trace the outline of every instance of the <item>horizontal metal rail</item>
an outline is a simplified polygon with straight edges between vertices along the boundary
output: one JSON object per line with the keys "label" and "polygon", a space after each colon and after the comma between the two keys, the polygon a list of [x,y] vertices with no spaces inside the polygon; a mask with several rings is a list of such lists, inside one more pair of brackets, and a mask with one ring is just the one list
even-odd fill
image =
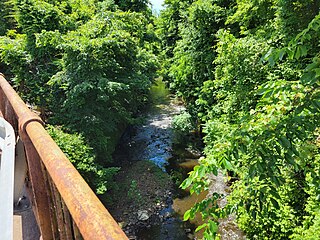
{"label": "horizontal metal rail", "polygon": [[[70,229],[65,229],[66,222],[70,222],[65,211],[65,205],[72,216],[72,220],[79,229],[82,236],[85,240],[124,239],[128,239],[122,230],[87,184],[57,145],[48,134],[43,127],[41,119],[35,114],[31,112],[3,76],[0,75],[0,102],[0,109],[13,122],[11,115],[15,115],[17,122],[19,134],[24,144],[26,152],[29,172],[34,198],[36,216],[43,240],[60,239],[81,239],[71,235]],[[58,204],[52,204],[60,201],[60,195],[64,203]],[[59,196],[55,191],[57,189]]]}
{"label": "horizontal metal rail", "polygon": [[1,117],[0,118],[0,147],[1,151],[0,172],[0,223],[0,239],[5,240],[13,240],[13,207],[14,177],[15,155],[15,135],[14,130],[10,124]]}

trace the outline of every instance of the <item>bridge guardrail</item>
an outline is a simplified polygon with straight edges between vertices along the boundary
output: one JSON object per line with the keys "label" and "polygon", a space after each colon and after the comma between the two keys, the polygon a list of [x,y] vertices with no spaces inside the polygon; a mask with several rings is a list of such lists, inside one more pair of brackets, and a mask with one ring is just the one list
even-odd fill
{"label": "bridge guardrail", "polygon": [[28,167],[28,177],[29,193],[37,221],[43,240],[70,239],[100,240],[109,239],[128,239],[122,230],[87,184],[57,145],[44,129],[42,120],[34,113],[30,111],[22,100],[6,80],[0,73],[0,110],[5,119],[12,125],[16,132],[21,138],[24,145]]}

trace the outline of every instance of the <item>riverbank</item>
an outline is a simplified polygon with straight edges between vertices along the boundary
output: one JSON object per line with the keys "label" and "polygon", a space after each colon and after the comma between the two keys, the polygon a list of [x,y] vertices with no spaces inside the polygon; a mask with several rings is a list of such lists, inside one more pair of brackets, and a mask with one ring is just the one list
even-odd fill
{"label": "riverbank", "polygon": [[171,215],[161,215],[161,210],[167,208],[169,204],[168,200],[171,199],[174,191],[174,186],[169,176],[153,163],[149,161],[137,161],[135,162],[129,163],[125,166],[122,166],[121,170],[116,177],[116,181],[118,184],[118,188],[109,193],[112,197],[112,203],[109,207],[109,210],[115,219],[118,221],[125,232],[130,239],[137,239],[136,232],[143,228],[149,228],[154,225],[158,225]]}

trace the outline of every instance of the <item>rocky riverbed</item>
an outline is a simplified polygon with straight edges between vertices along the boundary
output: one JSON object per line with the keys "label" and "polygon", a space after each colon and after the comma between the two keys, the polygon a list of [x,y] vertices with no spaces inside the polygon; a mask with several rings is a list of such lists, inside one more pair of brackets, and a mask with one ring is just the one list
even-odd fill
{"label": "rocky riverbed", "polygon": [[161,210],[168,208],[174,190],[174,186],[168,174],[165,173],[153,163],[148,161],[138,161],[124,166],[116,178],[119,188],[111,192],[113,204],[109,208],[110,212],[119,223],[130,239],[137,239],[136,232],[140,229],[149,228],[154,225],[159,225],[172,215],[170,214],[161,214]]}
{"label": "rocky riverbed", "polygon": [[176,182],[167,170],[168,164],[168,160],[172,158],[173,136],[171,125],[173,118],[184,109],[183,105],[178,103],[175,99],[171,98],[169,93],[165,88],[163,83],[160,81],[152,88],[153,105],[145,116],[145,120],[142,124],[129,127],[123,137],[114,155],[115,160],[121,168],[120,172],[116,177],[118,188],[111,191],[109,194],[112,204],[107,204],[111,213],[120,224],[130,239],[153,239],[182,240],[193,239],[192,230],[192,226],[182,221],[172,208],[173,200],[177,195],[177,187]]}

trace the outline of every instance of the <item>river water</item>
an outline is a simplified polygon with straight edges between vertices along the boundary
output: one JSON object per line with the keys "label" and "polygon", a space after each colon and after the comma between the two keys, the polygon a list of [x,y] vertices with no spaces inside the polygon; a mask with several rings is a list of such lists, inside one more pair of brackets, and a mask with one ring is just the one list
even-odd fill
{"label": "river water", "polygon": [[[164,172],[170,175],[172,180],[180,183],[187,176],[187,172],[191,171],[198,162],[201,152],[184,146],[175,147],[180,144],[174,143],[174,135],[171,126],[174,116],[185,110],[183,105],[173,98],[165,87],[162,81],[158,80],[151,90],[151,94],[153,105],[146,115],[146,118],[143,124],[135,126],[131,130],[130,136],[125,138],[126,150],[121,150],[121,154],[130,161],[134,162],[147,160],[152,162],[156,165]],[[202,225],[201,215],[197,215],[191,223],[182,221],[184,212],[194,205],[194,203],[202,200],[213,192],[216,192],[227,195],[229,190],[221,173],[217,176],[212,178],[213,184],[209,192],[205,192],[197,196],[188,196],[188,193],[178,189],[177,185],[172,194],[168,195],[165,206],[159,209],[159,217],[163,220],[154,224],[143,225],[135,230],[135,239],[144,240],[179,240],[196,239],[201,238],[201,233],[195,234],[193,231],[197,225]],[[230,217],[220,221],[219,233],[224,240],[244,239],[242,233],[234,223],[234,218]]]}
{"label": "river water", "polygon": [[[165,87],[163,82],[159,80],[151,89],[152,106],[146,117],[144,124],[135,127],[135,134],[131,137],[130,146],[130,159],[133,161],[147,160],[152,162],[165,172],[173,170],[169,167],[168,160],[173,158],[173,153],[172,149],[173,145],[173,132],[171,126],[173,118],[185,109],[183,105],[176,102]],[[160,210],[159,215],[164,220],[157,224],[143,228],[139,228],[136,233],[137,239],[146,240],[150,239],[155,240],[183,240],[192,239],[191,234],[190,224],[183,222],[178,214],[177,215],[172,207],[173,201],[172,196],[168,197],[166,207]]]}

